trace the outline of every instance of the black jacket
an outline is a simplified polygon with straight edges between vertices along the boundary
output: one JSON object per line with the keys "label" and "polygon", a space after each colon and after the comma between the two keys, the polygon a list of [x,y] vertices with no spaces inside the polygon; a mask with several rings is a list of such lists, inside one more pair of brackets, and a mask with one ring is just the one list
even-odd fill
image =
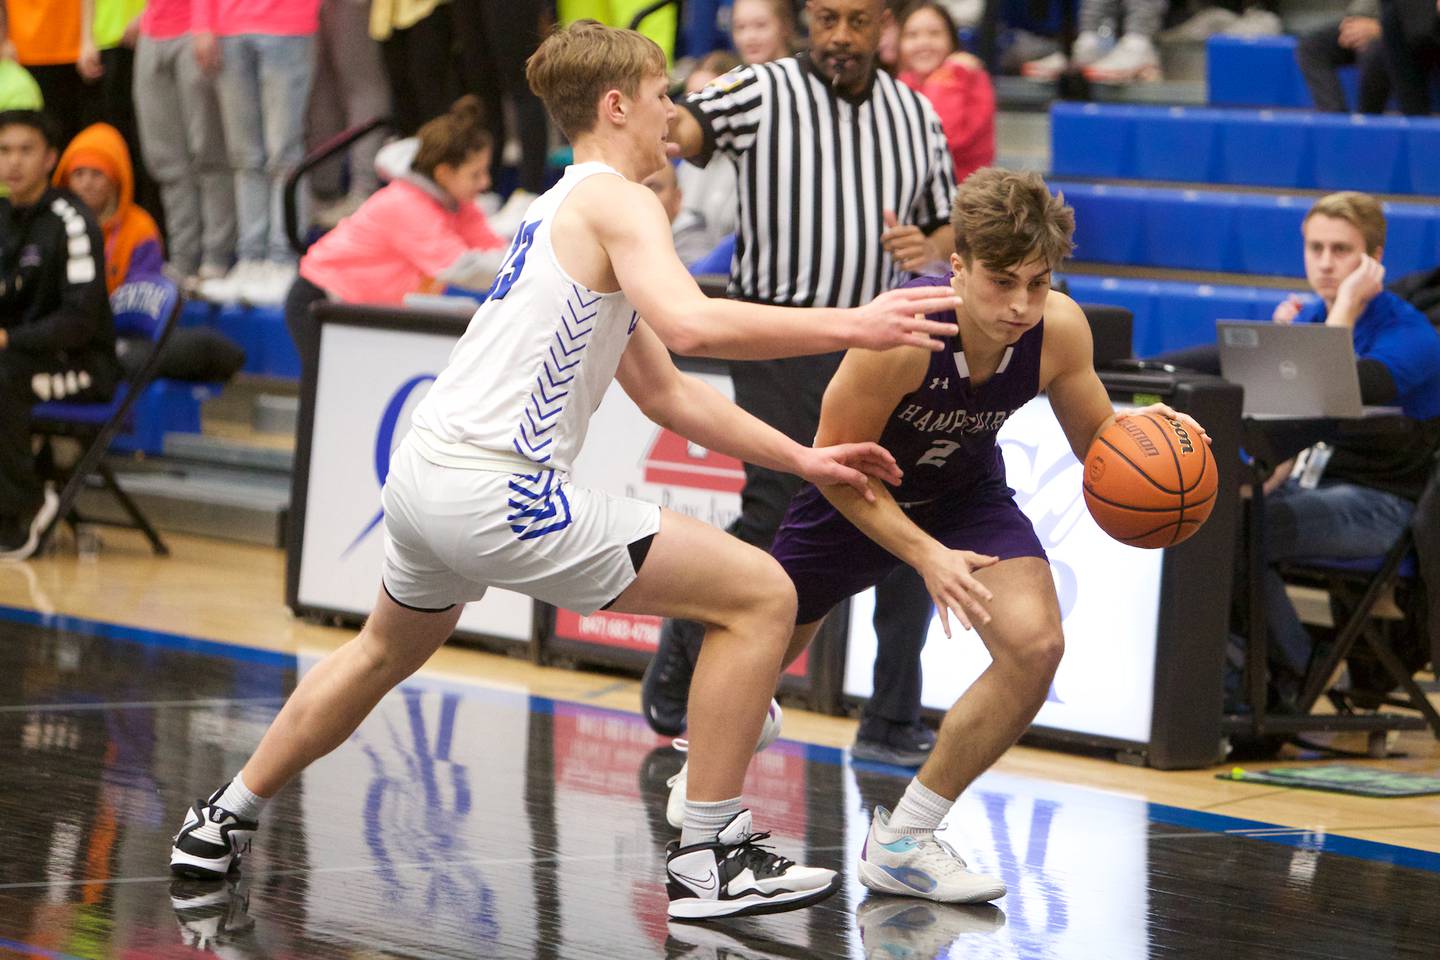
{"label": "black jacket", "polygon": [[33,207],[16,207],[9,198],[0,198],[0,325],[8,331],[9,348],[39,358],[53,358],[78,368],[115,363],[115,328],[106,289],[102,232],[85,206],[69,192],[50,187]]}

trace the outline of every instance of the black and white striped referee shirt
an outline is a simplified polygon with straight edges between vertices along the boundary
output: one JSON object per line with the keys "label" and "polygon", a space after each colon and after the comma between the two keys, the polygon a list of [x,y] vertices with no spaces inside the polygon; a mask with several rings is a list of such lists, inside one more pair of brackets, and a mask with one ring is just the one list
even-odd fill
{"label": "black and white striped referee shirt", "polygon": [[927,234],[947,223],[956,182],[941,123],[928,100],[879,70],[866,91],[850,97],[832,89],[805,53],[774,62],[737,68],[683,102],[700,124],[705,143],[696,161],[703,164],[717,149],[735,159],[739,170],[739,227],[729,286],[730,297],[789,306],[856,306],[903,282],[905,275],[881,246],[884,210],[895,211],[900,223],[918,226]]}

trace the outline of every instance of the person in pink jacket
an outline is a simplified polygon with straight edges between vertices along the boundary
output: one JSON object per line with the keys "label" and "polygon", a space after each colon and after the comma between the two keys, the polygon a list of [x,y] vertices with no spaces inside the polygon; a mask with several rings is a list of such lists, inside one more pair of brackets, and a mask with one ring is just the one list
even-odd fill
{"label": "person in pink jacket", "polygon": [[995,157],[995,97],[991,80],[982,63],[971,54],[958,50],[957,31],[952,17],[941,4],[926,1],[908,9],[900,23],[898,79],[930,100],[941,120],[954,164],[957,184],[979,168],[993,164]]}
{"label": "person in pink jacket", "polygon": [[426,123],[418,132],[419,147],[409,172],[382,188],[311,247],[299,263],[299,274],[284,303],[287,324],[303,356],[310,338],[310,306],[321,299],[399,307],[408,293],[436,291],[450,285],[476,289],[486,288],[505,253],[505,241],[492,230],[474,199],[490,187],[489,167],[492,145],[478,97],[470,94],[458,101],[447,113]]}

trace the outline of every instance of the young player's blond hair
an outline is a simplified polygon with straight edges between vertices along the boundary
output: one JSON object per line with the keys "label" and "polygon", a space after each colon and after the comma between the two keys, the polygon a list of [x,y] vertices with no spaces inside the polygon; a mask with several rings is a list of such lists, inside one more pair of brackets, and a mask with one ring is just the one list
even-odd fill
{"label": "young player's blond hair", "polygon": [[1052,195],[1044,180],[1037,173],[1012,171],[996,167],[987,167],[974,172],[960,185],[953,202],[951,219],[957,253],[968,266],[978,260],[988,268],[1005,270],[1039,258],[1053,270],[1073,251],[1074,211],[1064,201],[1063,195]]}
{"label": "young player's blond hair", "polygon": [[1355,191],[1342,191],[1323,196],[1313,204],[1302,223],[1302,228],[1313,216],[1320,215],[1348,222],[1361,233],[1365,244],[1365,253],[1373,255],[1384,246],[1386,235],[1386,221],[1381,204],[1372,195]]}
{"label": "young player's blond hair", "polygon": [[636,96],[643,79],[666,75],[665,54],[654,41],[635,31],[608,27],[593,20],[583,19],[555,29],[529,58],[526,65],[526,78],[532,90],[543,102],[551,118],[569,141],[591,131],[598,120],[598,100],[606,91],[616,89],[630,97]]}

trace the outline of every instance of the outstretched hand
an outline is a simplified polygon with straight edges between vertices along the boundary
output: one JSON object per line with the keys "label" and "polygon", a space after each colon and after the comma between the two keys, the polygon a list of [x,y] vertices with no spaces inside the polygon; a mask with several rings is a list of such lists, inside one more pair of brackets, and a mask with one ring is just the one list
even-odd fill
{"label": "outstretched hand", "polygon": [[852,487],[869,502],[875,502],[875,495],[868,481],[872,477],[888,484],[897,485],[901,479],[901,471],[890,453],[873,442],[839,444],[817,448],[805,448],[796,473],[817,486],[829,486],[843,483]]}
{"label": "outstretched hand", "polygon": [[919,568],[940,617],[942,628],[947,638],[952,636],[949,618],[952,614],[964,630],[973,629],[972,623],[987,624],[992,619],[984,604],[994,599],[992,593],[973,575],[974,571],[993,565],[999,561],[997,556],[979,554],[971,551],[949,549],[937,543],[932,557]]}
{"label": "outstretched hand", "polygon": [[852,310],[858,325],[852,337],[852,345],[874,350],[883,350],[899,346],[919,346],[935,352],[945,348],[944,342],[938,338],[958,335],[958,326],[954,323],[935,322],[927,319],[926,314],[955,310],[962,303],[950,287],[903,287],[883,293],[867,304]]}

